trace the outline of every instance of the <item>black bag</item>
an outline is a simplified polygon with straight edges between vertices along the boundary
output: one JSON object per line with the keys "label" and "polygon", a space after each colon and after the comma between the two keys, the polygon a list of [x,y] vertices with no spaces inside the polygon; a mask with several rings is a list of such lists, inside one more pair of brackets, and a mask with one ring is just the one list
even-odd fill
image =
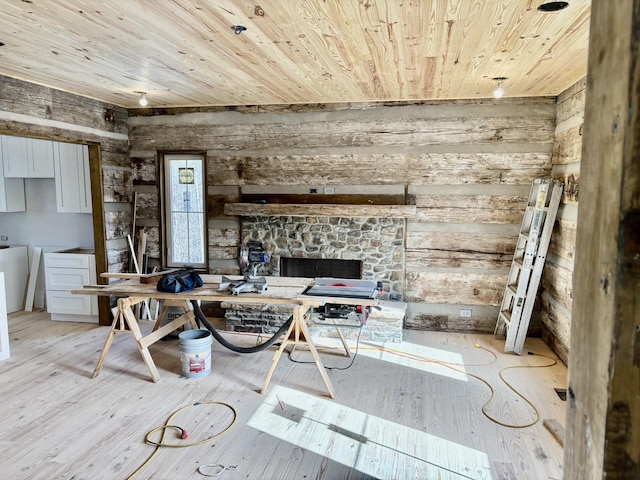
{"label": "black bag", "polygon": [[157,290],[159,291],[171,293],[178,293],[200,287],[203,285],[202,277],[194,270],[189,268],[185,268],[164,274],[157,283]]}

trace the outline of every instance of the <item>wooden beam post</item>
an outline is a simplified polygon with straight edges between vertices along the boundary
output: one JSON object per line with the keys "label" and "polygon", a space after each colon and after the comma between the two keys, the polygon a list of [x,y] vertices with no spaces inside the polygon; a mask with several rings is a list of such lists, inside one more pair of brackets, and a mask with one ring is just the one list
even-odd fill
{"label": "wooden beam post", "polygon": [[[102,178],[102,167],[101,146],[96,144],[88,144],[89,160],[90,179],[92,203],[92,216],[94,236],[94,244],[97,279],[98,284],[108,284],[108,279],[99,277],[99,273],[108,271],[108,265],[105,228],[104,191]],[[108,297],[98,297],[99,325],[107,326],[111,324],[110,306]]]}
{"label": "wooden beam post", "polygon": [[581,168],[580,200],[576,248],[572,318],[564,473],[564,479],[640,479],[640,57],[640,0],[592,0],[589,58]]}

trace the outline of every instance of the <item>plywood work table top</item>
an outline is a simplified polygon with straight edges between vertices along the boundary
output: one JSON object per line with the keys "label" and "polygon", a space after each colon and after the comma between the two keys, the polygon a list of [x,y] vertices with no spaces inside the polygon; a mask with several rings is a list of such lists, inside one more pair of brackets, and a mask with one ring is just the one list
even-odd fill
{"label": "plywood work table top", "polygon": [[[303,292],[314,283],[314,279],[299,277],[265,277],[267,282],[267,290],[263,293],[243,293],[235,295],[222,291],[218,291],[223,275],[215,275],[205,274],[200,276],[203,280],[203,286],[182,293],[170,293],[157,291],[155,283],[147,284],[141,283],[138,278],[131,278],[107,285],[91,285],[72,291],[76,294],[107,296],[119,296],[153,298],[167,300],[186,300],[223,301],[237,303],[260,303],[267,304],[272,303],[320,306],[329,303],[336,303],[368,306],[377,305],[378,301],[374,299],[359,299],[344,297],[328,297],[304,295]],[[240,280],[244,277],[231,275],[225,277],[234,280]]]}

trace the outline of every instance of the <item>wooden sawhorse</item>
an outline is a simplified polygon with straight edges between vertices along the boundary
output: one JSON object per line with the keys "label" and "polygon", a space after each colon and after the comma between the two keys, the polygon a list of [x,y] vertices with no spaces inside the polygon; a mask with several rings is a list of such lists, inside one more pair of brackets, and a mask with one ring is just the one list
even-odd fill
{"label": "wooden sawhorse", "polygon": [[165,300],[162,311],[164,312],[167,306],[180,306],[185,310],[184,314],[161,327],[159,326],[162,316],[157,317],[152,333],[143,336],[132,307],[145,301],[147,297],[134,297],[117,299],[117,312],[97,363],[92,378],[98,376],[116,333],[123,332],[132,333],[142,357],[148,368],[154,382],[159,382],[159,374],[148,348],[151,345],[164,337],[176,329],[188,323],[194,330],[198,328],[195,320],[195,316],[189,305],[188,300]]}
{"label": "wooden sawhorse", "polygon": [[[311,353],[328,391],[331,398],[335,398],[334,388],[313,342],[306,322],[306,316],[312,306],[307,304],[303,304],[294,306],[293,313],[293,320],[289,328],[285,334],[285,338],[275,353],[273,361],[264,383],[261,393],[266,393],[266,390],[280,358],[286,346],[293,345],[294,350],[297,345],[305,345]],[[348,356],[350,355],[349,348],[341,334],[344,346]]]}
{"label": "wooden sawhorse", "polygon": [[[187,299],[164,300],[162,310],[150,334],[143,336],[137,319],[133,311],[133,307],[145,301],[148,297],[131,297],[117,299],[117,312],[93,373],[93,378],[98,376],[111,346],[116,333],[125,332],[132,334],[135,340],[142,357],[149,370],[154,383],[159,381],[159,373],[149,351],[148,347],[181,326],[188,324],[194,329],[198,329],[194,313],[191,309]],[[284,335],[284,339],[274,355],[273,361],[262,388],[261,393],[265,393],[282,354],[288,345],[292,345],[294,349],[299,345],[305,345],[311,353],[331,398],[335,398],[335,392],[333,386],[311,337],[306,321],[306,317],[311,307],[309,304],[299,304],[294,307],[292,323]],[[186,313],[160,327],[164,312],[168,306],[175,306],[182,307]],[[347,356],[350,353],[346,341],[342,338]]]}

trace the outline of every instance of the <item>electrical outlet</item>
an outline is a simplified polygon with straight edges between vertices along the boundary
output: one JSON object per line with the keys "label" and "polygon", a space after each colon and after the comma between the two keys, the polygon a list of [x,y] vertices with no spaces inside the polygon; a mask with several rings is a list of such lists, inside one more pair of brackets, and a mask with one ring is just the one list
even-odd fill
{"label": "electrical outlet", "polygon": [[0,241],[8,241],[8,236],[3,235],[1,236],[0,237]]}
{"label": "electrical outlet", "polygon": [[460,317],[467,318],[473,317],[472,316],[472,310],[470,309],[461,309],[460,312]]}
{"label": "electrical outlet", "polygon": [[334,194],[335,192],[335,188],[333,187],[324,187],[324,191],[323,189],[324,194]]}

